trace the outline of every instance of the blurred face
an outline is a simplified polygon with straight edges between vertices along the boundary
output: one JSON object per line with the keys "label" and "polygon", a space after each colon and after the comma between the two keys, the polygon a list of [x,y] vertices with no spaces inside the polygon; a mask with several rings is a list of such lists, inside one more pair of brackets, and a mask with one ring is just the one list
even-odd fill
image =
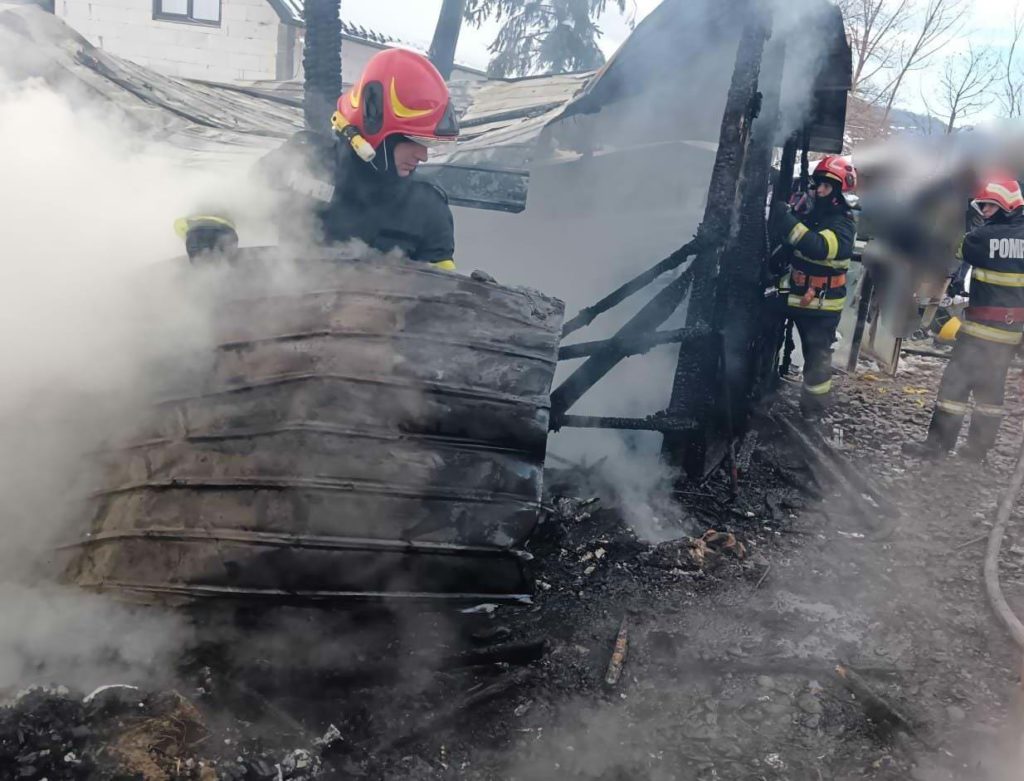
{"label": "blurred face", "polygon": [[999,209],[998,204],[987,202],[979,205],[979,211],[986,221],[990,219],[996,214]]}
{"label": "blurred face", "polygon": [[815,190],[816,196],[819,198],[825,199],[831,196],[834,188],[832,183],[824,180],[822,180],[817,183]]}
{"label": "blurred face", "polygon": [[419,164],[428,161],[428,147],[413,141],[405,140],[399,142],[394,146],[393,153],[395,169],[399,177],[407,177],[415,171]]}

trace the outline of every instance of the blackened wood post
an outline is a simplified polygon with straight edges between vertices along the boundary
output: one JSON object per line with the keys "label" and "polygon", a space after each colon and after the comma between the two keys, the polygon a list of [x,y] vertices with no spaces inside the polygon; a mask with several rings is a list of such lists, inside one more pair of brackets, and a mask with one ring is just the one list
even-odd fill
{"label": "blackened wood post", "polygon": [[454,67],[454,59],[461,30],[466,0],[443,0],[428,56],[446,81],[451,78],[451,73]]}
{"label": "blackened wood post", "polygon": [[[716,300],[716,280],[723,254],[737,223],[742,168],[747,155],[753,110],[758,98],[758,82],[765,45],[770,29],[770,18],[761,1],[752,0],[743,13],[746,21],[739,41],[731,83],[721,125],[720,136],[702,228],[710,244],[695,260],[695,276],[686,317],[686,326],[707,327],[713,325]],[[703,474],[707,458],[710,417],[721,394],[718,380],[719,340],[711,337],[699,350],[688,345],[680,349],[668,413],[673,416],[694,417],[706,425],[703,430],[664,435],[663,456],[672,463],[682,466],[691,477]]]}
{"label": "blackened wood post", "polygon": [[[771,181],[771,161],[780,126],[780,103],[786,40],[778,37],[771,40],[766,47],[759,81],[762,97],[761,112],[753,128],[741,175],[741,191],[737,230],[724,255],[718,278],[714,328],[721,333],[726,358],[721,365],[726,368],[720,380],[730,391],[717,397],[717,407],[731,399],[728,418],[735,427],[723,432],[725,438],[735,437],[744,429],[752,404],[775,384],[783,318],[778,298],[765,299],[765,280],[769,278],[766,267],[770,250],[767,233],[765,205]],[[724,448],[725,444],[716,437],[711,440]],[[712,446],[711,458],[717,457]],[[709,458],[706,467],[714,464]]]}
{"label": "blackened wood post", "polygon": [[335,109],[342,87],[340,0],[305,0],[305,18],[306,26],[303,59],[305,85],[303,110],[307,129],[322,134],[329,134],[331,130],[331,117]]}

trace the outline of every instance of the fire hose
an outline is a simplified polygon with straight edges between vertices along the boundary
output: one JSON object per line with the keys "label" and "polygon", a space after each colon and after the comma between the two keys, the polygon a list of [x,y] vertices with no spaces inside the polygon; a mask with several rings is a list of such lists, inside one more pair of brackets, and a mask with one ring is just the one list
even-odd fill
{"label": "fire hose", "polygon": [[[1006,528],[1024,482],[1024,441],[1022,441],[1015,469],[1009,485],[1001,498],[993,527],[989,535],[984,565],[984,578],[987,594],[991,607],[1006,627],[1019,649],[1024,653],[1024,625],[1012,610],[1006,600],[999,581],[998,566],[1000,552],[1005,535]],[[1024,687],[1024,658],[1022,658],[1021,673],[1021,686]],[[1024,760],[1024,742],[1022,742],[1019,760]],[[1024,691],[1018,696],[1024,710]]]}
{"label": "fire hose", "polygon": [[1024,651],[1024,625],[1011,609],[1005,598],[999,581],[998,568],[999,557],[1007,525],[1024,481],[1024,442],[1022,442],[1015,470],[1009,484],[1000,501],[994,524],[989,536],[984,566],[984,577],[987,594],[992,608],[1008,629],[1015,643]]}

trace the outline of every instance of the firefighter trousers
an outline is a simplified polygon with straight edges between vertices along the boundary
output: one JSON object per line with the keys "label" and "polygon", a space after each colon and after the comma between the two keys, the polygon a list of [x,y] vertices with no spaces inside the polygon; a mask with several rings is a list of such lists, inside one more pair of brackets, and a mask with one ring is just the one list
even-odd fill
{"label": "firefighter trousers", "polygon": [[799,334],[804,361],[801,397],[801,410],[805,417],[817,418],[826,410],[829,402],[832,385],[832,346],[840,319],[840,313],[829,314],[796,312],[790,307],[788,314]]}
{"label": "firefighter trousers", "polygon": [[950,361],[945,370],[938,390],[937,399],[929,429],[927,443],[945,451],[954,449],[964,417],[970,408],[967,402],[973,393],[974,404],[968,436],[968,447],[979,455],[987,452],[995,443],[1004,412],[1004,387],[1009,367],[1018,346],[985,340],[961,332],[957,337]]}

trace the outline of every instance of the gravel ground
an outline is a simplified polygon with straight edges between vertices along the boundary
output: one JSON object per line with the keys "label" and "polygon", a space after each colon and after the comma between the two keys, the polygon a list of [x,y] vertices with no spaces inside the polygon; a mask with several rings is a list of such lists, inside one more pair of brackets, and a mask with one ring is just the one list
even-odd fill
{"label": "gravel ground", "polygon": [[[923,438],[942,365],[937,359],[911,357],[894,380],[866,371],[837,383],[837,405],[823,430],[902,511],[891,536],[878,535],[890,522],[827,484],[816,484],[802,457],[769,419],[758,423],[739,497],[733,499],[722,476],[680,495],[675,526],[697,537],[709,528],[720,533],[697,543],[689,536],[653,547],[636,539],[614,508],[579,500],[606,496],[592,469],[572,468],[550,474],[552,514],[533,543],[539,594],[535,606],[466,615],[294,616],[269,628],[255,621],[241,643],[212,637],[181,662],[181,699],[141,691],[103,706],[82,706],[80,693],[35,691],[0,712],[0,778],[91,778],[686,779],[959,779],[1003,781],[1024,778],[1012,755],[1020,657],[987,605],[981,576],[984,536],[1019,445],[1020,415],[1013,415],[989,464],[977,465],[953,458],[934,465],[907,460],[898,451],[903,440]],[[1024,538],[1013,524],[1003,551],[1002,579],[1011,603],[1024,613]],[[842,685],[834,670],[841,661],[906,719],[897,724]],[[613,687],[603,682],[616,635],[624,625],[630,643],[622,677]]]}

